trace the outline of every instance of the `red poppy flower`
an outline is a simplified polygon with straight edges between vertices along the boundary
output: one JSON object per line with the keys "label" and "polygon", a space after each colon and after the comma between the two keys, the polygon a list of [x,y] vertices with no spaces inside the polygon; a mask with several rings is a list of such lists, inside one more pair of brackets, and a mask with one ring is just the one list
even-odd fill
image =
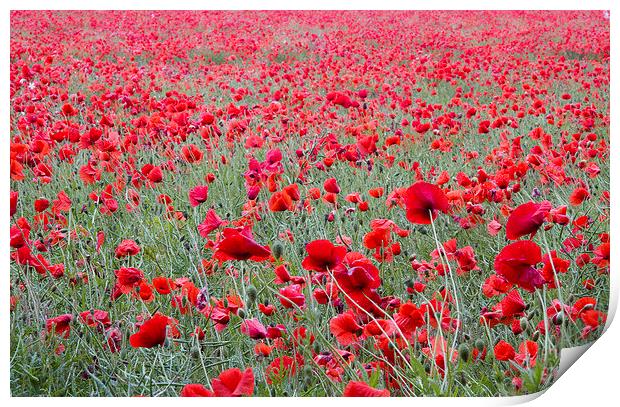
{"label": "red poppy flower", "polygon": [[187,162],[192,164],[196,163],[200,163],[203,157],[202,151],[194,144],[189,144],[191,145],[183,146],[181,152],[184,158]]}
{"label": "red poppy flower", "polygon": [[509,282],[515,284],[524,289],[531,292],[543,286],[545,280],[541,274],[534,266],[539,263],[542,259],[540,247],[535,243],[529,240],[525,240],[510,244],[503,248],[495,259],[494,266],[496,273]]}
{"label": "red poppy flower", "polygon": [[73,315],[69,314],[65,314],[52,318],[46,319],[46,328],[48,333],[54,333],[64,338],[68,338],[70,333],[70,324],[73,319]]}
{"label": "red poppy flower", "polygon": [[142,271],[136,268],[130,267],[123,267],[114,271],[117,278],[117,285],[122,293],[127,293],[131,291],[134,287],[138,286],[144,277],[144,275]]}
{"label": "red poppy flower", "polygon": [[408,302],[400,305],[398,313],[394,314],[393,318],[400,330],[407,336],[411,336],[418,327],[422,327],[425,323],[423,314],[419,308],[415,304]]}
{"label": "red poppy flower", "polygon": [[135,296],[140,298],[143,301],[147,303],[152,301],[154,298],[152,287],[144,280],[142,280],[139,284],[137,288],[137,294],[135,291],[134,294]]}
{"label": "red poppy flower", "polygon": [[270,211],[275,212],[280,212],[294,209],[293,201],[287,193],[282,191],[274,192],[269,201],[269,207]]}
{"label": "red poppy flower", "polygon": [[255,345],[254,350],[254,354],[258,356],[261,356],[266,357],[270,355],[272,351],[272,348],[264,342],[260,342]]}
{"label": "red poppy flower", "polygon": [[346,386],[343,393],[343,397],[390,397],[390,392],[386,389],[382,390],[376,389],[368,385],[367,383],[358,381],[350,381]]}
{"label": "red poppy flower", "polygon": [[324,188],[326,192],[334,194],[338,194],[341,190],[335,178],[328,178],[324,183]]}
{"label": "red poppy flower", "polygon": [[501,229],[501,224],[495,220],[493,220],[487,224],[487,231],[491,237],[492,235],[493,237],[497,235]]}
{"label": "red poppy flower", "polygon": [[303,307],[305,303],[305,297],[303,293],[301,285],[297,284],[293,284],[280,289],[279,291],[281,304],[286,308],[294,308],[296,304],[299,307]]}
{"label": "red poppy flower", "polygon": [[478,270],[477,262],[475,258],[474,249],[470,246],[466,246],[455,251],[454,255],[457,261],[458,265],[457,274],[461,275],[471,271]]}
{"label": "red poppy flower", "polygon": [[139,347],[150,348],[163,345],[166,339],[166,328],[169,323],[169,318],[166,316],[159,313],[156,313],[153,317],[144,322],[140,327],[138,332],[130,336],[130,345],[135,348]]}
{"label": "red poppy flower", "polygon": [[340,345],[345,346],[357,342],[359,336],[362,332],[362,328],[356,321],[354,314],[351,312],[346,312],[335,317],[330,320],[330,330]]}
{"label": "red poppy flower", "polygon": [[216,397],[228,397],[251,396],[254,391],[254,375],[251,367],[242,372],[239,368],[234,368],[223,371],[217,378],[213,379],[211,383]]}
{"label": "red poppy flower", "polygon": [[206,201],[208,196],[208,186],[196,186],[189,191],[189,199],[191,207],[195,207]]}
{"label": "red poppy flower", "polygon": [[374,198],[380,198],[384,193],[384,189],[383,187],[379,187],[377,188],[371,189],[368,191],[370,196],[371,196]]}
{"label": "red poppy flower", "polygon": [[260,303],[258,306],[260,312],[267,316],[269,316],[273,315],[275,311],[275,307],[271,304],[265,305],[267,304]]}
{"label": "red poppy flower", "polygon": [[206,388],[203,384],[186,384],[183,388],[180,393],[180,397],[214,397],[214,393]]}
{"label": "red poppy flower", "polygon": [[100,250],[105,241],[105,233],[102,231],[98,231],[96,237],[96,250],[98,254]]}
{"label": "red poppy flower", "polygon": [[569,201],[571,205],[576,206],[580,205],[583,201],[589,198],[590,196],[589,192],[584,188],[583,187],[579,187],[574,190],[569,197]]}
{"label": "red poppy flower", "polygon": [[316,188],[310,188],[308,191],[308,197],[313,200],[316,200],[320,198],[321,194],[321,193],[320,189]]}
{"label": "red poppy flower", "polygon": [[207,238],[210,233],[221,226],[224,226],[228,224],[228,222],[221,219],[216,213],[214,209],[209,209],[206,214],[204,221],[200,224],[197,227],[199,233],[203,238]]}
{"label": "red poppy flower", "polygon": [[386,228],[377,228],[369,232],[364,236],[363,241],[364,246],[369,249],[378,249],[380,250],[389,246],[391,239],[391,233],[390,229]]}
{"label": "red poppy flower", "polygon": [[66,116],[74,116],[78,114],[79,113],[77,109],[74,108],[71,104],[67,103],[65,103],[62,107],[61,109],[63,114]]}
{"label": "red poppy flower", "polygon": [[303,365],[303,358],[297,353],[295,358],[285,355],[281,357],[276,357],[265,370],[265,376],[267,384],[271,384],[277,378],[282,378],[286,376],[292,377],[297,371],[298,367]]}
{"label": "red poppy flower", "polygon": [[224,237],[215,247],[214,258],[221,261],[234,260],[245,260],[262,261],[268,259],[271,254],[269,247],[259,245],[253,238],[249,229],[240,230],[231,228],[226,228],[223,232]]}
{"label": "red poppy flower", "polygon": [[174,280],[164,277],[157,277],[152,280],[152,284],[158,293],[163,295],[170,294],[171,291],[177,288],[177,285]]}
{"label": "red poppy flower", "polygon": [[10,229],[10,246],[13,248],[19,248],[24,247],[29,239],[30,229],[28,228],[22,228],[18,226],[12,226]]}
{"label": "red poppy flower", "polygon": [[115,251],[115,258],[122,258],[128,256],[134,256],[140,252],[140,248],[136,242],[130,239],[125,239],[118,245]]}
{"label": "red poppy flower", "polygon": [[506,235],[509,240],[516,240],[525,235],[535,234],[544,222],[547,215],[552,208],[551,202],[545,201],[541,203],[528,202],[519,206],[513,210],[508,219],[506,226]]}
{"label": "red poppy flower", "polygon": [[299,186],[296,184],[292,184],[287,186],[282,189],[282,192],[286,194],[294,201],[299,201],[301,197],[299,191]]}
{"label": "red poppy flower", "polygon": [[11,191],[10,194],[10,214],[11,218],[16,212],[17,208],[18,197],[19,193],[16,191]]}
{"label": "red poppy flower", "polygon": [[106,327],[110,327],[111,323],[108,312],[101,310],[94,310],[92,311],[85,311],[80,314],[81,320],[89,326],[95,328]]}
{"label": "red poppy flower", "polygon": [[50,204],[48,200],[46,199],[43,198],[35,200],[34,205],[35,211],[39,212],[39,213],[44,211],[48,208]]}
{"label": "red poppy flower", "polygon": [[384,336],[388,337],[392,335],[396,332],[396,326],[394,322],[390,320],[380,319],[374,319],[364,326],[364,334],[368,336]]}
{"label": "red poppy flower", "polygon": [[406,217],[411,223],[418,224],[430,224],[432,220],[436,219],[438,211],[446,213],[449,207],[448,200],[444,192],[438,186],[422,181],[418,181],[408,188],[405,192],[403,197],[406,209]]}
{"label": "red poppy flower", "polygon": [[522,298],[517,290],[513,290],[509,292],[499,304],[501,310],[504,317],[512,317],[516,315],[520,315],[526,308],[525,304]]}
{"label": "red poppy flower", "polygon": [[494,346],[494,354],[496,359],[501,361],[505,361],[514,360],[516,353],[514,347],[508,343],[502,340],[501,340]]}
{"label": "red poppy flower", "polygon": [[326,272],[328,269],[331,270],[341,263],[346,254],[347,250],[345,246],[336,246],[327,240],[316,240],[305,245],[308,255],[302,262],[302,267],[305,269],[320,272]]}
{"label": "red poppy flower", "polygon": [[381,283],[378,270],[369,260],[359,253],[355,252],[346,254],[344,262],[335,269],[334,276],[341,288],[348,293],[356,291],[362,291],[366,289],[375,289],[379,287]]}
{"label": "red poppy flower", "polygon": [[163,173],[160,167],[159,166],[155,166],[150,169],[146,175],[146,176],[150,182],[154,183],[158,183],[162,182],[163,178]]}
{"label": "red poppy flower", "polygon": [[557,257],[557,252],[553,249],[550,253],[543,255],[543,265],[542,274],[547,282],[549,288],[556,288],[556,278],[555,273],[566,273],[570,266],[570,261],[568,260]]}
{"label": "red poppy flower", "polygon": [[267,334],[266,328],[261,322],[254,318],[245,320],[241,323],[240,332],[248,336],[252,339],[262,339],[266,338]]}
{"label": "red poppy flower", "polygon": [[382,313],[379,306],[381,298],[375,290],[382,284],[379,275],[379,271],[373,263],[358,252],[350,252],[345,257],[342,263],[334,269],[334,278],[342,290],[346,293],[345,298],[346,302],[354,309],[361,312],[368,312],[379,315]]}
{"label": "red poppy flower", "polygon": [[519,351],[514,358],[516,362],[524,366],[534,367],[536,364],[536,360],[538,353],[538,345],[535,341],[527,340],[519,345]]}
{"label": "red poppy flower", "polygon": [[602,243],[594,249],[594,253],[595,257],[591,261],[592,263],[597,265],[599,273],[608,272],[610,261],[610,244],[611,243],[607,242]]}

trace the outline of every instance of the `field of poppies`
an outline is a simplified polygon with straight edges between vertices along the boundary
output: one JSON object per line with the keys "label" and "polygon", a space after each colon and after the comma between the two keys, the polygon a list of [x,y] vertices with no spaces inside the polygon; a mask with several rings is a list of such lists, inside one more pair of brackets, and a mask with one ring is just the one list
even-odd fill
{"label": "field of poppies", "polygon": [[527,394],[547,388],[556,379],[561,349],[595,340],[603,332],[609,301],[609,17],[603,12],[415,12],[15,11],[11,13],[10,86],[10,352],[12,396],[492,396]]}

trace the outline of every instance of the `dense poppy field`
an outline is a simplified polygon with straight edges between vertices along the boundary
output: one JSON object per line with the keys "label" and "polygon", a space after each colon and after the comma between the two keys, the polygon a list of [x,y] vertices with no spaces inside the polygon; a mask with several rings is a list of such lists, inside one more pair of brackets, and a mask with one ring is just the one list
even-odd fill
{"label": "dense poppy field", "polygon": [[609,299],[609,18],[602,12],[165,12],[15,12],[11,14],[10,117],[10,194],[11,390],[13,395],[78,396],[496,396],[532,393],[548,387],[555,379],[561,349],[593,341],[603,332]]}

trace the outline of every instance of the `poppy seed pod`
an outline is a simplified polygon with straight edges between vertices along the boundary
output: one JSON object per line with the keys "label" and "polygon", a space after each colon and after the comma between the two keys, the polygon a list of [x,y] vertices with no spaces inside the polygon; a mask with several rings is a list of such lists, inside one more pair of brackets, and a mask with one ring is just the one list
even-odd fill
{"label": "poppy seed pod", "polygon": [[464,343],[463,343],[459,345],[458,350],[459,357],[460,357],[462,361],[466,362],[469,360],[470,354],[470,349],[468,345]]}

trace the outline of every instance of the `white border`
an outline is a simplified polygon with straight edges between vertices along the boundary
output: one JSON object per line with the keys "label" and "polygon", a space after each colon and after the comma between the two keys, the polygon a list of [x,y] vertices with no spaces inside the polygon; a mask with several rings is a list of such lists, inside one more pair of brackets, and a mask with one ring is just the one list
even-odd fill
{"label": "white border", "polygon": [[[513,2],[499,0],[455,1],[442,0],[426,1],[404,1],[384,0],[380,2],[359,1],[347,2],[340,0],[299,0],[293,3],[288,1],[243,1],[235,0],[219,3],[179,0],[174,2],[117,0],[80,2],[74,1],[61,1],[47,2],[26,0],[10,1],[0,4],[3,11],[0,23],[3,80],[0,84],[4,97],[0,98],[0,111],[4,115],[0,127],[2,137],[2,157],[9,157],[9,80],[9,10],[15,9],[234,9],[296,9],[303,10],[326,9],[362,9],[477,10],[491,9],[498,10],[611,10],[612,53],[611,58],[612,89],[611,93],[612,133],[616,133],[619,124],[614,104],[618,90],[616,78],[618,56],[616,10],[620,9],[613,1],[591,0],[524,0]],[[420,405],[506,405],[520,403],[534,399],[531,404],[547,406],[549,402],[559,405],[568,405],[604,403],[620,394],[616,373],[619,362],[620,329],[617,324],[612,324],[618,302],[618,272],[613,255],[612,266],[611,293],[608,328],[604,335],[590,347],[587,357],[579,359],[572,368],[542,395],[510,398],[452,399],[423,398],[417,399],[390,399],[389,404],[402,405],[413,403]],[[9,218],[2,214],[1,219],[3,232],[0,238],[5,260],[1,264],[5,283],[1,287],[5,305],[0,308],[0,319],[5,327],[5,334],[1,338],[1,356],[5,363],[0,374],[3,386],[0,391],[0,397],[10,404],[37,402],[62,405],[76,405],[85,401],[76,398],[52,399],[9,399],[9,305],[8,267],[9,249],[8,240]],[[283,406],[293,402],[301,406],[317,403],[316,399],[301,399],[272,398],[264,399],[223,400],[219,399],[201,400],[183,399],[184,403],[199,405],[205,403],[263,404],[271,406]],[[611,159],[611,194],[614,198],[620,194],[618,176],[618,161],[620,154],[612,140]],[[0,213],[8,213],[9,176],[8,161],[3,161],[0,176],[5,198],[0,200]],[[119,399],[113,401],[135,405],[167,405],[174,400],[162,399]],[[611,222],[611,236],[615,243],[615,236],[620,236],[620,222]],[[322,398],[318,402],[333,405],[344,403],[346,399]],[[100,398],[86,401],[95,405],[107,405],[111,400]],[[612,220],[617,220],[617,208],[612,206]],[[355,400],[364,405],[370,405],[374,400]]]}

